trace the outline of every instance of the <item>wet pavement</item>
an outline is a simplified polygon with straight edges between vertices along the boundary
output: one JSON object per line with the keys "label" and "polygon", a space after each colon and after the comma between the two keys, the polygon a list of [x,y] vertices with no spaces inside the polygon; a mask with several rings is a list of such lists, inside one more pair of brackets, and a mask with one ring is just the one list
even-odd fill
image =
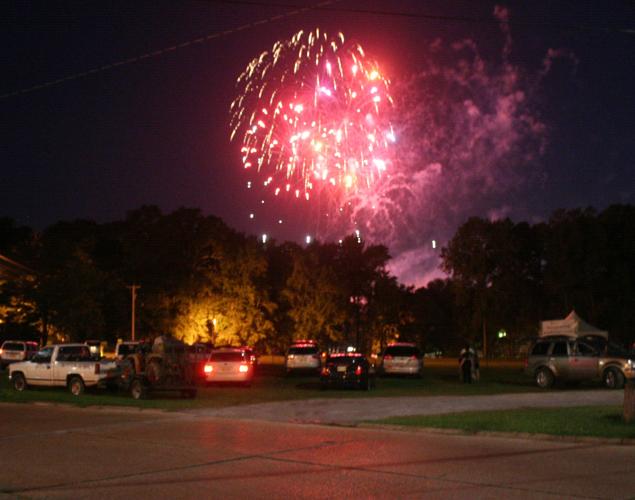
{"label": "wet pavement", "polygon": [[428,499],[477,498],[630,498],[635,490],[635,454],[632,447],[598,443],[571,443],[500,437],[454,435],[268,421],[210,417],[201,414],[24,404],[0,404],[0,498],[128,499],[232,498],[424,498]]}

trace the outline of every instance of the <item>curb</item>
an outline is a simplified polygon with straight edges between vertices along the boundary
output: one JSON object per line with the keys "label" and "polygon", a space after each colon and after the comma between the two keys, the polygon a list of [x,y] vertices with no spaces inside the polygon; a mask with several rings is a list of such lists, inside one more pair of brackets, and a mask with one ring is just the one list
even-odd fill
{"label": "curb", "polygon": [[531,440],[551,441],[573,443],[597,444],[614,445],[635,446],[635,438],[610,438],[590,436],[558,435],[536,433],[516,432],[482,431],[466,431],[459,429],[450,429],[430,427],[417,427],[383,424],[376,424],[366,422],[351,426],[362,428],[373,429],[381,429],[402,432],[408,432],[438,434],[452,435],[469,437],[473,436]]}

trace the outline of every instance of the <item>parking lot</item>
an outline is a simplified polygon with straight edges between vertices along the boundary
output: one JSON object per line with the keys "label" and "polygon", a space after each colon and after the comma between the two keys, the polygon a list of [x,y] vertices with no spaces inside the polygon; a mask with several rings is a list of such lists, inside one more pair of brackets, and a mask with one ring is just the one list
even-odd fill
{"label": "parking lot", "polygon": [[421,432],[409,432],[218,418],[184,413],[11,404],[1,404],[0,437],[4,457],[0,477],[0,497],[49,498],[244,498],[248,497],[289,498],[375,497],[476,498],[628,498],[635,489],[635,457],[630,446],[452,435]]}

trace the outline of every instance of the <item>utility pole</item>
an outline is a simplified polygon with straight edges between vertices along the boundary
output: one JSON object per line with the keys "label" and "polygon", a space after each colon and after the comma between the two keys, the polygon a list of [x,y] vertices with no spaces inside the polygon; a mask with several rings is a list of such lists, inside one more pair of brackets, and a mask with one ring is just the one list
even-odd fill
{"label": "utility pole", "polygon": [[133,284],[127,287],[131,290],[131,340],[135,342],[135,314],[136,298],[137,294],[136,293],[137,289],[142,288],[138,285]]}

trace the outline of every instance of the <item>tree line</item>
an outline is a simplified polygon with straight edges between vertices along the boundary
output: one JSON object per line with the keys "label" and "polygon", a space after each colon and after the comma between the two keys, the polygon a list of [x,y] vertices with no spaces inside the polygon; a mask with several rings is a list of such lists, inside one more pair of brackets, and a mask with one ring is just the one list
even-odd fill
{"label": "tree line", "polygon": [[573,309],[591,323],[608,331],[613,339],[624,344],[635,341],[635,207],[616,204],[599,213],[593,209],[558,210],[545,222],[535,224],[470,217],[441,251],[441,266],[448,276],[417,289],[402,285],[388,270],[390,256],[386,246],[369,244],[352,235],[337,243],[314,242],[304,247],[292,242],[261,241],[233,230],[217,217],[203,214],[198,209],[182,208],[166,214],[153,205],[128,212],[124,220],[101,224],[90,221],[59,222],[38,233],[7,218],[0,218],[0,253],[34,269],[34,273],[0,277],[0,334],[3,338],[36,337],[43,342],[129,339],[131,330],[131,285],[137,285],[135,328],[138,337],[169,333],[188,342],[251,345],[261,352],[283,352],[293,339],[316,339],[321,345],[346,344],[374,353],[393,340],[417,342],[425,351],[453,353],[468,341],[494,355],[515,355],[523,342],[536,335],[540,320],[562,318]]}

